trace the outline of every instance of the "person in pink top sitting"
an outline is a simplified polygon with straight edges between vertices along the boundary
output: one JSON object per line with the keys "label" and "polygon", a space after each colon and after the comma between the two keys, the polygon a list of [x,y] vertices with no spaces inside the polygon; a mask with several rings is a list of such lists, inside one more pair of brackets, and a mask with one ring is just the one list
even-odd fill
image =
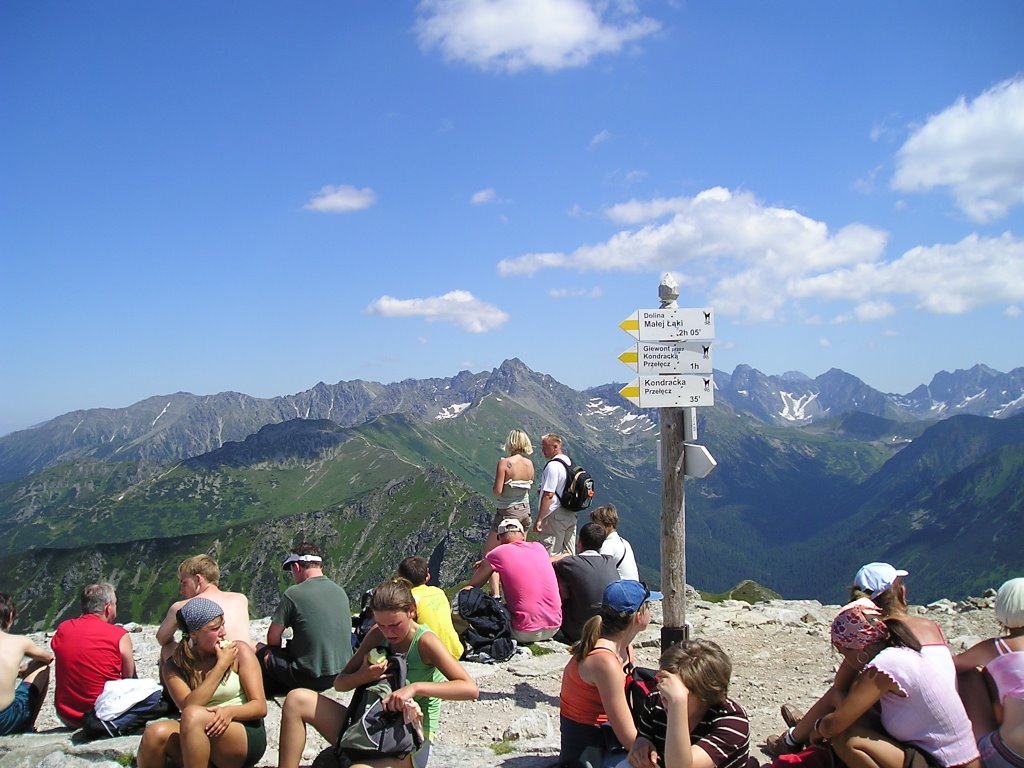
{"label": "person in pink top sitting", "polygon": [[492,573],[499,574],[506,604],[512,616],[512,635],[519,643],[530,643],[550,639],[560,628],[562,615],[558,584],[548,551],[541,543],[525,541],[525,532],[520,521],[510,517],[498,525],[498,545],[484,556],[470,580],[470,586],[481,587],[488,581]]}
{"label": "person in pink top sitting", "polygon": [[1003,629],[1003,636],[983,640],[955,657],[960,694],[972,723],[985,768],[1024,768],[1024,576],[1006,581],[998,590],[994,606],[996,619]]}
{"label": "person in pink top sitting", "polygon": [[[870,600],[860,599],[844,607],[833,621],[831,631],[833,645],[846,657],[854,657],[865,664],[849,691],[833,712],[817,720],[813,726],[812,743],[831,742],[836,755],[849,768],[922,768],[926,766],[980,768],[979,754],[967,715],[956,691],[954,679],[936,656],[921,653],[922,645],[902,620],[894,618],[883,619],[880,610]],[[881,731],[870,711],[877,703],[881,708]]]}

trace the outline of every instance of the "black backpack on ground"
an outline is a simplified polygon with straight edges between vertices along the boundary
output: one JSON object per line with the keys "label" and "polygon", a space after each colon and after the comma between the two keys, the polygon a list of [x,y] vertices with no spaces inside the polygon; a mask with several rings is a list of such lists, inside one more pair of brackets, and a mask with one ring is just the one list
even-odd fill
{"label": "black backpack on ground", "polygon": [[453,622],[465,646],[464,659],[471,661],[494,662],[502,662],[510,658],[516,651],[517,644],[512,638],[511,615],[506,607],[498,600],[476,587],[459,591],[453,611]]}
{"label": "black backpack on ground", "polygon": [[561,506],[570,511],[578,512],[589,507],[593,499],[595,485],[592,477],[582,466],[572,464],[568,461],[563,461],[557,457],[548,461],[545,466],[556,460],[566,467],[566,480],[562,494],[558,495]]}
{"label": "black backpack on ground", "polygon": [[83,714],[82,723],[83,738],[87,740],[119,737],[141,733],[149,721],[165,717],[177,709],[163,700],[163,690],[158,690],[109,720],[102,720],[97,717],[95,707],[91,707]]}

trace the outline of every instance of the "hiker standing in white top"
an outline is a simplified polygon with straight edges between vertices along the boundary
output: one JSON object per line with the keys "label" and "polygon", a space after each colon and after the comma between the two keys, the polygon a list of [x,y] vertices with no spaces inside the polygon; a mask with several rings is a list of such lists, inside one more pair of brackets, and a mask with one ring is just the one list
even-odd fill
{"label": "hiker standing in white top", "polygon": [[639,581],[638,570],[631,544],[619,535],[617,528],[619,519],[615,505],[607,504],[590,511],[589,516],[591,521],[600,524],[606,532],[606,537],[600,549],[600,554],[612,556],[621,580]]}
{"label": "hiker standing in white top", "polygon": [[560,497],[564,492],[569,469],[572,465],[571,459],[562,452],[562,438],[556,434],[547,434],[542,437],[541,446],[544,457],[548,460],[542,475],[538,516],[533,530],[540,534],[539,541],[545,545],[551,555],[567,554],[571,555],[575,554],[577,513],[562,508]]}

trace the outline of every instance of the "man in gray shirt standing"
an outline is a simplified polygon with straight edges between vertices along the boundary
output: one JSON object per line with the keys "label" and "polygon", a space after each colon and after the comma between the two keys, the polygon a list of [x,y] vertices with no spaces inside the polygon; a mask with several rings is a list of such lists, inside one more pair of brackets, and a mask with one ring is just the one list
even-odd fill
{"label": "man in gray shirt standing", "polygon": [[[349,599],[344,589],[323,575],[323,554],[319,547],[309,543],[302,543],[294,547],[282,567],[291,573],[295,584],[286,590],[272,618],[265,645],[260,643],[257,653],[263,672],[264,687],[268,696],[282,695],[296,688],[308,688],[318,691],[328,690],[351,656],[351,617]],[[289,627],[293,628],[293,636],[286,646],[282,646],[283,631]]]}

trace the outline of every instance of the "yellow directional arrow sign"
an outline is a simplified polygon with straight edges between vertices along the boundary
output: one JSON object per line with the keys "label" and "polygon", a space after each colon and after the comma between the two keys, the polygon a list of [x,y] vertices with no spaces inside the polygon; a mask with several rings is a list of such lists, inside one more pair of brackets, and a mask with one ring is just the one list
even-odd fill
{"label": "yellow directional arrow sign", "polygon": [[641,309],[620,323],[620,328],[641,341],[706,341],[714,338],[714,318],[711,308],[670,308],[668,309]]}
{"label": "yellow directional arrow sign", "polygon": [[714,389],[713,376],[709,375],[679,375],[641,376],[620,390],[621,395],[635,404],[644,408],[677,407],[701,407],[714,405]]}
{"label": "yellow directional arrow sign", "polygon": [[659,374],[706,373],[710,374],[713,370],[711,355],[712,342],[703,342],[652,343],[642,342],[623,352],[618,359],[639,373]]}

